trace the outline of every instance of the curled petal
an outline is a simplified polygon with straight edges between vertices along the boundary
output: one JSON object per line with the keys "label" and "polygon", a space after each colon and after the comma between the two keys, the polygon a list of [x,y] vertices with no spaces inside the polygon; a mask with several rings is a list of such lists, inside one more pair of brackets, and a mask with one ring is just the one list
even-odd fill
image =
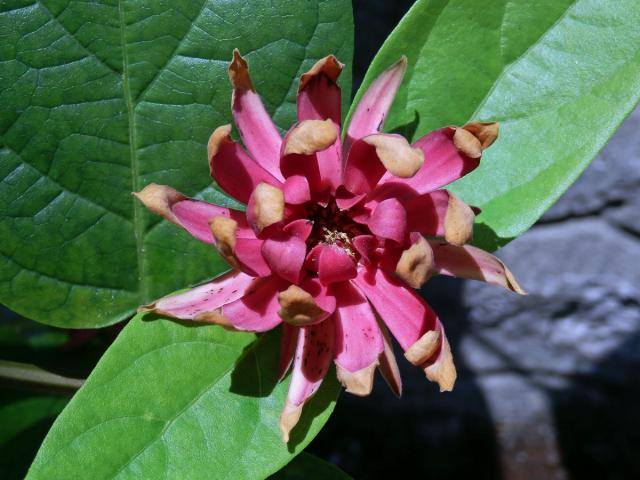
{"label": "curled petal", "polygon": [[[412,147],[421,149],[424,154],[425,161],[421,168],[413,177],[402,181],[420,193],[427,193],[442,187],[460,178],[476,168],[479,164],[480,159],[467,156],[458,150],[453,141],[455,130],[447,127],[429,133],[415,142]],[[381,179],[381,183],[399,180],[389,173]]]}
{"label": "curled petal", "polygon": [[336,333],[336,354],[335,361],[338,368],[338,377],[349,392],[358,395],[366,395],[370,393],[373,383],[373,376],[379,357],[384,350],[384,341],[374,313],[371,308],[365,296],[353,285],[349,281],[334,286],[337,305],[334,317]]}
{"label": "curled petal", "polygon": [[280,188],[264,183],[259,183],[251,194],[247,208],[247,219],[249,223],[257,232],[261,232],[264,228],[277,223],[283,220],[285,207],[284,193]]}
{"label": "curled petal", "polygon": [[357,275],[356,265],[353,259],[344,249],[336,245],[323,245],[319,252],[318,261],[318,278],[322,284],[327,285],[331,283],[342,282],[353,278]]}
{"label": "curled petal", "polygon": [[435,273],[469,279],[479,280],[506,288],[520,294],[526,295],[526,291],[521,287],[505,264],[497,257],[483,250],[469,245],[461,246],[455,246],[441,241],[429,241],[434,253],[435,266],[434,267]]}
{"label": "curled petal", "polygon": [[230,138],[231,125],[224,125],[216,129],[211,136],[208,143],[208,152],[211,176],[229,195],[246,204],[256,186],[260,183],[266,183],[280,188],[282,183],[245,153],[242,147]]}
{"label": "curled petal", "polygon": [[282,233],[280,234],[275,234],[265,240],[261,249],[262,255],[273,272],[277,274],[281,277],[293,283],[297,283],[299,280],[306,253],[306,245],[304,241],[293,234]]}
{"label": "curled petal", "polygon": [[415,240],[411,247],[406,250],[404,250],[396,267],[396,274],[410,286],[413,288],[420,288],[428,279],[433,272],[434,260],[433,252],[428,242],[420,234]]}
{"label": "curled petal", "polygon": [[373,190],[387,170],[377,157],[375,146],[368,143],[362,140],[358,140],[352,145],[345,163],[343,178],[343,185],[352,195],[363,195]]}
{"label": "curled petal", "polygon": [[455,195],[448,191],[449,198],[444,223],[444,231],[445,239],[451,244],[459,246],[465,244],[471,239],[473,231],[473,226],[475,219],[475,215],[472,209]]}
{"label": "curled petal", "polygon": [[210,226],[215,242],[217,248],[222,257],[232,266],[236,268],[239,268],[234,252],[236,245],[237,222],[235,220],[222,216],[216,216],[210,220]]}
{"label": "curled petal", "polygon": [[352,242],[355,249],[361,255],[365,262],[370,263],[373,255],[375,251],[378,246],[378,242],[375,236],[371,235],[361,235],[354,237]]}
{"label": "curled petal", "polygon": [[477,158],[481,157],[483,151],[491,145],[497,139],[499,131],[499,123],[494,123],[471,122],[462,127],[454,127],[454,134],[453,138],[455,146],[464,154],[471,158]]}
{"label": "curled petal", "polygon": [[298,342],[295,355],[293,371],[286,401],[280,420],[280,428],[284,442],[288,442],[290,433],[300,418],[302,408],[306,401],[315,394],[326,374],[333,357],[334,347],[334,323],[330,319],[315,325],[311,325],[301,328],[298,335]]}
{"label": "curled petal", "polygon": [[368,222],[368,225],[372,233],[379,237],[393,240],[399,243],[404,241],[407,231],[407,213],[401,202],[394,198],[389,198],[379,203],[375,208]]}
{"label": "curled petal", "polygon": [[335,124],[339,125],[341,121],[341,93],[336,81],[344,66],[332,54],[315,63],[310,70],[301,76],[297,97],[298,113],[299,120],[314,119],[319,120],[332,119]]}
{"label": "curled petal", "polygon": [[310,155],[326,149],[336,141],[338,134],[337,128],[331,119],[325,120],[304,120],[300,122],[291,129],[286,136],[283,151],[283,155],[295,154]]}
{"label": "curled petal", "polygon": [[285,290],[279,294],[278,299],[281,308],[278,313],[284,322],[297,327],[304,326],[320,322],[329,316],[335,309],[335,298],[326,294],[326,289],[317,282],[309,281],[304,283],[305,289],[295,285],[291,285]]}
{"label": "curled petal", "polygon": [[272,271],[262,255],[261,248],[264,240],[256,239],[252,239],[236,238],[235,247],[233,250],[234,257],[241,270],[255,277],[263,277],[271,275]]}
{"label": "curled petal", "polygon": [[378,158],[388,172],[395,176],[402,178],[409,178],[415,175],[422,166],[424,162],[424,154],[421,149],[411,147],[403,136],[392,134],[374,134],[363,138],[363,141],[374,147]]}
{"label": "curled petal", "polygon": [[440,345],[440,335],[439,331],[435,330],[433,331],[428,331],[405,351],[405,356],[413,365],[420,365],[428,360],[438,349]]}
{"label": "curled petal", "polygon": [[219,310],[222,306],[235,301],[243,296],[246,289],[250,286],[254,279],[250,276],[238,271],[232,271],[213,280],[182,293],[166,296],[149,305],[141,306],[139,312],[154,312],[158,314],[180,319],[188,319],[212,323],[225,323],[220,317]]}
{"label": "curled petal", "polygon": [[407,65],[407,61],[406,57],[402,56],[399,61],[386,70],[379,76],[371,84],[360,100],[350,120],[345,143],[345,152],[347,152],[351,144],[355,141],[365,136],[382,130],[385,118],[391,106],[397,91],[402,81]]}
{"label": "curled petal", "polygon": [[450,346],[439,320],[437,323],[437,330],[439,333],[440,343],[440,347],[438,351],[432,359],[427,361],[423,365],[424,370],[426,375],[429,380],[438,384],[441,392],[448,391],[452,391],[457,377],[456,369],[454,364]]}
{"label": "curled petal", "polygon": [[186,230],[198,240],[208,243],[213,243],[214,239],[209,226],[209,220],[216,216],[224,216],[232,218],[237,222],[237,235],[246,238],[250,238],[254,236],[243,217],[242,212],[225,208],[202,201],[190,199],[170,187],[153,183],[148,185],[141,191],[133,193],[148,209]]}
{"label": "curled petal", "polygon": [[232,110],[234,118],[244,144],[255,160],[276,179],[283,180],[282,176],[279,170],[280,152],[282,140],[278,131],[265,108],[259,96],[255,91],[249,75],[249,70],[246,62],[237,49],[234,49],[233,58],[228,70],[230,79],[233,86],[232,103]]}
{"label": "curled petal", "polygon": [[305,219],[298,219],[289,223],[283,227],[283,232],[293,235],[297,237],[306,242],[312,231],[313,227],[313,222],[309,220]]}

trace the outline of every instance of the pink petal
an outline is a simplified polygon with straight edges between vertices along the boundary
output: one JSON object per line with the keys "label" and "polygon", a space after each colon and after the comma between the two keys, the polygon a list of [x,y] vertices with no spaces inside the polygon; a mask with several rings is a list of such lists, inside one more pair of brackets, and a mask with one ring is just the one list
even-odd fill
{"label": "pink petal", "polygon": [[445,221],[449,200],[449,195],[447,191],[443,190],[437,190],[433,192],[417,196],[409,200],[402,202],[407,212],[409,231],[421,233],[430,236],[444,236],[445,232]]}
{"label": "pink petal", "polygon": [[325,285],[332,283],[345,281],[354,278],[357,274],[356,265],[354,261],[344,249],[337,245],[324,245],[320,250],[318,261],[318,277],[321,283]]}
{"label": "pink petal", "polygon": [[320,254],[325,245],[320,243],[312,247],[307,254],[304,265],[307,269],[313,272],[318,272],[319,268],[319,260]]}
{"label": "pink petal", "polygon": [[280,233],[272,236],[264,241],[261,251],[264,258],[273,272],[292,283],[299,283],[300,276],[306,253],[306,246],[305,241],[292,234]]}
{"label": "pink petal", "polygon": [[308,202],[311,198],[309,184],[305,176],[301,175],[294,175],[287,178],[283,187],[285,198],[285,202],[289,204],[298,205]]}
{"label": "pink petal", "polygon": [[335,286],[333,290],[336,296],[337,305],[334,317],[336,324],[336,355],[335,360],[338,365],[351,372],[356,372],[378,362],[379,355],[384,351],[383,338],[375,316],[365,296],[353,285],[349,281]]}
{"label": "pink petal", "polygon": [[306,242],[313,229],[313,222],[307,219],[299,219],[292,221],[283,227],[283,232],[293,235],[297,237]]}
{"label": "pink petal", "polygon": [[331,318],[320,323],[300,328],[294,362],[293,372],[286,402],[296,406],[303,405],[309,398],[315,394],[323,379],[333,358],[335,336],[334,331],[334,323]]}
{"label": "pink petal", "polygon": [[393,240],[399,243],[403,242],[407,233],[407,212],[399,201],[394,198],[389,198],[379,203],[375,208],[368,222],[369,228],[376,236]]}
{"label": "pink petal", "polygon": [[271,275],[272,272],[261,253],[261,248],[264,241],[257,239],[249,239],[237,238],[234,249],[235,257],[243,271],[255,277],[262,277]]}
{"label": "pink petal", "polygon": [[355,248],[362,257],[366,262],[370,263],[373,254],[378,246],[378,241],[375,236],[371,235],[360,235],[355,237],[352,242]]}
{"label": "pink petal", "polygon": [[483,281],[514,291],[521,294],[526,294],[504,263],[497,257],[483,250],[469,245],[461,246],[456,246],[440,241],[429,241],[434,253],[435,271],[439,274]]}
{"label": "pink petal", "polygon": [[278,368],[278,380],[282,380],[286,374],[292,362],[294,353],[295,353],[299,329],[288,324],[284,323],[283,325],[281,343],[280,356]]}
{"label": "pink petal", "polygon": [[355,195],[351,193],[343,186],[339,186],[336,191],[335,198],[337,206],[342,210],[347,210],[351,208],[357,204],[366,197],[366,194]]}
{"label": "pink petal", "polygon": [[253,277],[237,271],[232,271],[213,280],[182,293],[161,298],[153,304],[146,307],[142,310],[154,311],[160,314],[182,319],[197,319],[199,315],[215,311],[224,305],[231,303],[242,297],[254,280]]}
{"label": "pink petal", "polygon": [[151,183],[141,191],[134,194],[150,210],[186,230],[197,239],[207,243],[215,243],[208,223],[213,217],[221,215],[235,220],[238,224],[236,233],[238,237],[247,238],[256,238],[249,227],[242,212],[215,205],[202,201],[190,199],[170,187]]}
{"label": "pink petal", "polygon": [[[419,193],[427,193],[442,187],[460,178],[476,168],[479,164],[480,159],[468,157],[459,152],[453,142],[454,129],[447,127],[429,133],[415,142],[413,146],[423,150],[425,158],[425,162],[419,171],[412,177],[401,181],[412,187]],[[380,182],[398,181],[397,177],[387,173]]]}
{"label": "pink petal", "polygon": [[365,136],[382,130],[385,118],[390,108],[405,73],[407,64],[406,57],[403,56],[400,60],[382,73],[369,87],[360,100],[351,118],[347,132],[344,151],[347,152],[350,146],[357,140]]}
{"label": "pink petal", "polygon": [[255,161],[235,142],[229,137],[230,126],[223,126],[214,131],[209,141],[209,159],[211,176],[225,192],[243,203],[248,203],[251,194],[257,185],[262,182],[281,188],[283,184]]}
{"label": "pink petal", "polygon": [[232,110],[235,124],[238,128],[244,144],[256,161],[277,180],[284,180],[279,170],[280,152],[282,140],[279,133],[254,88],[249,77],[249,71],[246,63],[237,50],[234,50],[234,57],[230,69],[230,75],[234,88],[232,96]]}
{"label": "pink petal", "polygon": [[280,307],[277,298],[278,291],[283,289],[287,286],[284,281],[276,279],[272,277],[256,279],[245,291],[243,297],[222,307],[222,313],[236,329],[240,330],[260,332],[269,330],[281,323],[281,318],[277,313]]}
{"label": "pink petal", "polygon": [[332,54],[331,55],[320,60],[307,72],[301,76],[297,99],[298,115],[299,120],[313,119],[324,120],[330,117],[337,126],[341,124],[341,93],[336,81],[343,67]]}
{"label": "pink petal", "polygon": [[373,268],[360,271],[354,282],[363,292],[405,351],[425,333],[436,328],[437,316],[425,302],[411,289],[406,287],[396,278],[380,269]]}
{"label": "pink petal", "polygon": [[343,184],[348,191],[355,195],[365,194],[371,191],[386,172],[386,169],[377,156],[375,147],[362,140],[358,140],[352,145],[345,163],[343,179]]}
{"label": "pink petal", "polygon": [[301,284],[301,287],[313,297],[317,305],[329,315],[335,311],[336,305],[336,298],[332,292],[316,278],[310,277],[306,277]]}

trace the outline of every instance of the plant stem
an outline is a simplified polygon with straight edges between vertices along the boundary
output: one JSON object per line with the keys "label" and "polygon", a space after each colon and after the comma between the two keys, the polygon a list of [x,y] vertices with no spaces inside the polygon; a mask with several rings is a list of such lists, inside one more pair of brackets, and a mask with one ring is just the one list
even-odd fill
{"label": "plant stem", "polygon": [[73,393],[81,387],[85,380],[62,376],[54,373],[35,365],[10,361],[0,360],[0,384],[8,383],[7,384],[27,389],[52,393]]}

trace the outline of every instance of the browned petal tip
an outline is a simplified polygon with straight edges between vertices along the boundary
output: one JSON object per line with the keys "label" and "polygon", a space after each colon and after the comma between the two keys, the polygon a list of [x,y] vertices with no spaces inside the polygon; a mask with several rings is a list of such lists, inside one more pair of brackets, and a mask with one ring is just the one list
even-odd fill
{"label": "browned petal tip", "polygon": [[260,231],[267,227],[283,220],[285,205],[284,194],[282,190],[271,185],[262,182],[257,185],[252,194],[253,212],[256,227]]}
{"label": "browned petal tip", "polygon": [[362,140],[376,149],[376,154],[387,170],[392,174],[401,178],[409,178],[415,175],[422,166],[424,162],[424,154],[421,149],[412,147],[405,138],[399,135],[379,134],[372,134]]}
{"label": "browned petal tip", "polygon": [[156,304],[155,302],[150,304],[144,305],[142,305],[137,308],[137,312],[140,313],[145,313],[154,312],[156,309]]}
{"label": "browned petal tip", "polygon": [[431,357],[433,356],[440,344],[440,332],[433,330],[427,332],[405,351],[405,358],[414,365],[421,365]]}
{"label": "browned petal tip", "polygon": [[230,320],[226,317],[223,314],[220,310],[216,310],[210,311],[201,312],[192,319],[195,321],[214,324],[219,325],[229,330],[235,330]]}
{"label": "browned petal tip", "polygon": [[445,336],[442,340],[441,351],[438,360],[424,369],[426,375],[429,380],[438,384],[441,392],[453,390],[457,376],[456,368],[453,362],[453,358],[449,344]]}
{"label": "browned petal tip", "polygon": [[434,256],[432,248],[425,238],[421,237],[411,247],[403,252],[396,266],[396,274],[410,286],[413,288],[419,288],[430,278],[434,264]]}
{"label": "browned petal tip", "polygon": [[280,417],[279,427],[280,427],[282,438],[285,443],[289,443],[290,435],[291,430],[295,427],[299,420],[301,415],[303,406],[301,405],[297,406],[293,404],[287,400],[287,401],[283,410]]}
{"label": "browned petal tip", "polygon": [[237,262],[235,258],[234,251],[236,242],[237,222],[230,218],[220,215],[212,218],[209,223],[215,242],[217,248],[223,258],[233,267],[238,268]]}
{"label": "browned petal tip", "polygon": [[315,76],[323,74],[327,76],[332,82],[336,82],[344,66],[342,63],[340,63],[334,55],[328,55],[318,61],[305,73],[301,76],[298,92],[302,91]]}
{"label": "browned petal tip", "polygon": [[219,127],[214,130],[209,139],[207,145],[208,157],[210,161],[218,152],[220,147],[223,142],[232,142],[230,135],[232,128],[231,124],[227,124]]}
{"label": "browned petal tip", "polygon": [[327,313],[322,308],[318,306],[311,294],[299,287],[292,284],[285,290],[278,294],[278,300],[281,307],[278,313],[284,322],[297,327],[308,325],[318,320]]}
{"label": "browned petal tip", "polygon": [[508,288],[517,293],[524,296],[528,295],[528,292],[520,286],[515,277],[506,265],[500,260],[500,262],[504,270],[505,277]]}
{"label": "browned petal tip", "polygon": [[445,240],[449,243],[458,246],[464,245],[472,238],[475,215],[472,209],[458,197],[450,192],[449,193],[448,206],[445,215],[444,229],[445,231]]}
{"label": "browned petal tip", "polygon": [[171,209],[174,204],[187,198],[174,189],[168,186],[151,183],[145,187],[139,192],[133,192],[133,195],[141,201],[148,209],[157,214],[163,216],[176,224],[177,221]]}
{"label": "browned petal tip", "polygon": [[352,372],[336,364],[336,370],[337,378],[349,393],[359,396],[366,396],[370,394],[373,388],[374,374],[379,362],[376,362],[356,372]]}
{"label": "browned petal tip", "polygon": [[336,141],[338,135],[338,131],[336,126],[330,118],[325,120],[304,120],[300,122],[290,130],[285,139],[284,151],[284,155],[295,154],[309,155],[326,149]]}
{"label": "browned petal tip", "polygon": [[231,63],[229,64],[228,71],[229,78],[232,84],[235,89],[255,91],[249,75],[249,71],[247,62],[240,54],[239,50],[237,48],[233,50],[233,57]]}
{"label": "browned petal tip", "polygon": [[453,141],[457,149],[470,158],[477,158],[481,157],[483,151],[490,146],[497,139],[499,132],[499,124],[495,122],[491,123],[479,122],[471,122],[462,127],[453,127],[455,130]]}

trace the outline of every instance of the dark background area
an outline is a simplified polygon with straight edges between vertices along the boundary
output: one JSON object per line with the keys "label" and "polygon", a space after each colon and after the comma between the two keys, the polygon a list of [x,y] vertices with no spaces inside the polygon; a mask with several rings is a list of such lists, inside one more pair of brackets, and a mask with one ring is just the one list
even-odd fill
{"label": "dark background area", "polygon": [[[498,252],[531,295],[523,297],[480,283],[447,278],[432,279],[422,291],[444,322],[460,376],[455,391],[443,394],[396,351],[404,380],[404,397],[398,401],[379,378],[371,397],[359,398],[343,393],[331,420],[307,450],[338,465],[356,479],[401,478],[416,476],[432,479],[640,479],[640,279],[640,109],[632,114],[581,178],[533,229]],[[0,348],[6,360],[46,362],[53,346],[63,375],[85,377],[103,349],[117,333],[117,328],[104,330],[89,338],[77,338],[67,332],[52,337],[45,328],[3,312]],[[354,90],[358,87],[372,57],[413,1],[354,0],[355,31]],[[53,419],[44,417],[9,445],[0,445],[0,478],[20,478]],[[0,411],[22,394],[16,391],[1,390]],[[11,460],[25,458],[18,466]]]}
{"label": "dark background area", "polygon": [[[308,450],[333,462],[357,479],[403,478],[415,475],[432,479],[640,479],[640,149],[640,109],[631,115],[584,174],[534,228],[498,252],[531,295],[524,298],[489,285],[446,278],[432,279],[422,291],[443,321],[453,350],[459,376],[455,391],[443,394],[397,352],[404,383],[403,399],[397,400],[379,378],[372,395],[363,399],[342,393],[333,417]],[[354,73],[356,89],[377,50],[413,1],[356,0],[353,5],[356,27]]]}

